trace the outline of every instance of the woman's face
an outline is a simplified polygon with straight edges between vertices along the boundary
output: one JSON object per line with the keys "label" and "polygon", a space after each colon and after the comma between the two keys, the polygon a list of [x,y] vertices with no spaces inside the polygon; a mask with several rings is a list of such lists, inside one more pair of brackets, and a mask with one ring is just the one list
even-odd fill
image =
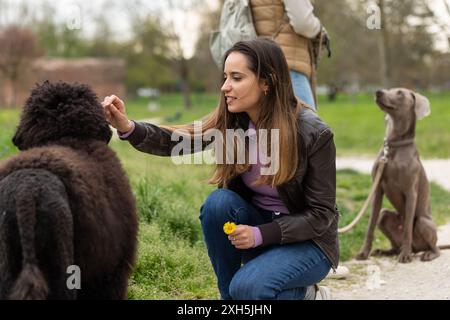
{"label": "woman's face", "polygon": [[224,82],[221,89],[225,96],[228,109],[231,113],[245,112],[249,115],[252,121],[256,121],[259,113],[259,104],[260,98],[264,91],[262,90],[267,90],[265,85],[259,83],[256,76],[248,67],[248,59],[244,54],[237,52],[233,52],[226,58],[224,69]]}

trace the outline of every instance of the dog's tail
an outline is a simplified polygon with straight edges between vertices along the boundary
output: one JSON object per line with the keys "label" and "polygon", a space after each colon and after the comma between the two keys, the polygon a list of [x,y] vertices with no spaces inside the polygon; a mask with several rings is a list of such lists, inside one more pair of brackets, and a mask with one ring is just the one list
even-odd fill
{"label": "dog's tail", "polygon": [[39,268],[36,254],[35,239],[36,215],[36,207],[35,198],[31,192],[25,188],[18,188],[16,199],[16,215],[22,250],[22,269],[12,288],[9,298],[15,300],[27,300],[46,299],[49,292],[47,282]]}
{"label": "dog's tail", "polygon": [[439,245],[438,248],[442,250],[450,249],[450,245]]}

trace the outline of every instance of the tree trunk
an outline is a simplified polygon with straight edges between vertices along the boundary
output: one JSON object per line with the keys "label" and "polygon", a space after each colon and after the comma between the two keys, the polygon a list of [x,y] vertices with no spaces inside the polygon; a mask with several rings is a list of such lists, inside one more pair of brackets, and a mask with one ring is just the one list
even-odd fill
{"label": "tree trunk", "polygon": [[184,109],[188,110],[189,109],[191,108],[191,95],[189,81],[189,72],[187,62],[185,58],[181,56],[180,61],[180,72],[182,91],[183,97],[183,101]]}
{"label": "tree trunk", "polygon": [[15,90],[16,92],[14,81],[11,77],[5,77],[5,83],[4,88],[5,100],[4,98],[5,107],[10,108],[16,107],[15,106],[15,101],[16,99],[15,94],[16,96]]}
{"label": "tree trunk", "polygon": [[380,16],[382,25],[381,28],[381,32],[378,39],[378,45],[380,61],[380,79],[381,83],[384,88],[389,88],[391,84],[391,80],[390,78],[391,72],[389,62],[389,35],[387,23],[385,15],[385,11],[384,0],[378,0],[378,4],[380,9]]}
{"label": "tree trunk", "polygon": [[11,105],[10,107],[14,108],[18,107],[17,104],[17,89],[18,83],[17,78],[12,78],[11,81]]}

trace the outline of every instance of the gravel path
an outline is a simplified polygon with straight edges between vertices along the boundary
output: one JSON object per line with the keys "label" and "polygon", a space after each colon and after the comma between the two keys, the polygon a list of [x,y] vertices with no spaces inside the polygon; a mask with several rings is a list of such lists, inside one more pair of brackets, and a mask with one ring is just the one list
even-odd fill
{"label": "gravel path", "polygon": [[[415,300],[421,299],[428,300],[450,300],[450,250],[442,250],[440,257],[430,262],[422,262],[419,255],[415,256],[413,262],[406,264],[398,263],[396,259],[392,258],[371,258],[366,261],[359,261],[353,260],[343,263],[350,271],[349,276],[345,279],[338,280],[332,279],[325,279],[323,283],[331,288],[333,299],[342,300]],[[438,238],[440,244],[450,244],[450,224],[439,227]]]}

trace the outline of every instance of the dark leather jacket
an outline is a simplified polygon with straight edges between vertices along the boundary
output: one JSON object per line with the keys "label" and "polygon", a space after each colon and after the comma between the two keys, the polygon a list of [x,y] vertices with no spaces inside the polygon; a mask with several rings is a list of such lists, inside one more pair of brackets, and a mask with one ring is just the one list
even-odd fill
{"label": "dark leather jacket", "polygon": [[[322,250],[336,269],[339,260],[338,223],[339,216],[336,205],[336,185],[335,148],[332,131],[311,109],[302,108],[299,115],[298,137],[299,162],[294,179],[277,187],[280,196],[290,213],[281,215],[270,223],[259,225],[263,239],[263,245],[276,244],[285,244],[302,241],[313,240]],[[138,151],[164,156],[170,156],[172,149],[179,141],[171,141],[171,133],[167,130],[148,123],[136,122],[135,130],[127,139]],[[228,188],[236,192],[246,200],[251,202],[252,192],[242,181],[240,177],[236,177],[229,182]]]}

